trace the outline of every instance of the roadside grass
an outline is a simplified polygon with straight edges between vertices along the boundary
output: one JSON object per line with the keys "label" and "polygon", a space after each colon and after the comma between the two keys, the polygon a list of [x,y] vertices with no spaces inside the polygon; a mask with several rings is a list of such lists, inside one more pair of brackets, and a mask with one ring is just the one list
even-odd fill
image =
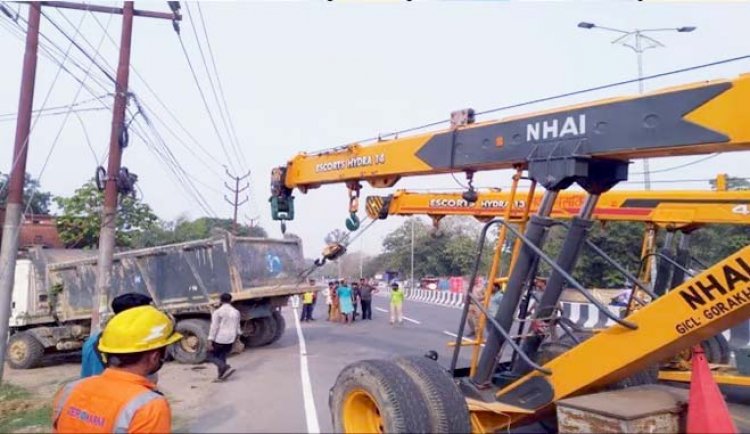
{"label": "roadside grass", "polygon": [[5,383],[0,386],[0,432],[6,433],[51,432],[51,404],[46,400],[35,397],[26,389],[7,383]]}

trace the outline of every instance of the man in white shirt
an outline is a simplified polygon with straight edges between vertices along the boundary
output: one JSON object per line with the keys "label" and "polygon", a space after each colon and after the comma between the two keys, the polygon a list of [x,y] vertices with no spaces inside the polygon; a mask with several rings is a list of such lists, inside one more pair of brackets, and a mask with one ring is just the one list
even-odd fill
{"label": "man in white shirt", "polygon": [[208,337],[209,343],[209,354],[207,360],[217,366],[219,380],[226,380],[234,371],[230,365],[226,363],[226,357],[231,351],[234,343],[241,333],[240,318],[240,312],[231,305],[232,296],[228,293],[221,293],[220,298],[221,306],[212,313],[212,319]]}

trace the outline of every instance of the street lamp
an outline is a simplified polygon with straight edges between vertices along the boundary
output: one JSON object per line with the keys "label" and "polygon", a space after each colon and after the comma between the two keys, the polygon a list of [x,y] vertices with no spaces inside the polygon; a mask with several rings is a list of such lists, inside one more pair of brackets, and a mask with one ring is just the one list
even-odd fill
{"label": "street lamp", "polygon": [[[643,93],[643,63],[642,56],[644,51],[654,48],[664,47],[665,45],[651,36],[647,36],[646,33],[665,32],[669,32],[690,33],[697,29],[695,26],[685,26],[673,28],[661,28],[635,29],[630,31],[614,28],[602,26],[589,22],[579,22],[578,27],[586,30],[597,29],[603,30],[619,34],[617,38],[612,41],[612,44],[618,44],[631,49],[636,53],[638,69],[638,81],[639,93]],[[644,182],[646,191],[651,189],[648,159],[643,158],[644,172]]]}

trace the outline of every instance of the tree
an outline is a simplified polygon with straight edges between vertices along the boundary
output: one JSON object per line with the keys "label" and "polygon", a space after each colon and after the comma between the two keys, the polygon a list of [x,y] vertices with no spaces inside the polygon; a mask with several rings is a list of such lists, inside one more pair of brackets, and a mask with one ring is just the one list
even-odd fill
{"label": "tree", "polygon": [[[202,217],[192,221],[183,216],[173,221],[160,221],[138,235],[133,247],[150,247],[183,242],[207,238],[217,235],[221,231],[232,231],[232,220],[208,217]],[[268,238],[267,232],[259,225],[252,226],[238,225],[238,236],[249,237]]]}
{"label": "tree", "polygon": [[[52,194],[41,190],[39,181],[33,178],[27,173],[25,177],[23,199],[30,212],[34,214],[48,214],[50,205],[52,198]],[[4,208],[7,202],[8,191],[7,186],[9,175],[0,173],[0,208]]]}
{"label": "tree", "polygon": [[[90,180],[74,192],[71,197],[56,197],[55,202],[61,211],[61,215],[57,217],[57,226],[61,241],[69,248],[94,248],[98,245],[103,203],[103,193],[96,188],[94,181]],[[154,227],[157,223],[158,219],[149,206],[137,199],[127,196],[121,196],[117,212],[116,229],[116,246],[121,247],[133,247],[141,235]]]}

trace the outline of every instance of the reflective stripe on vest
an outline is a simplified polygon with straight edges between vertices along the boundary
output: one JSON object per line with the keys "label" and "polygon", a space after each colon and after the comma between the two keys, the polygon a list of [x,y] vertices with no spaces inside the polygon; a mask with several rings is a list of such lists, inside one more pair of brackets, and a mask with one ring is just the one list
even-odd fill
{"label": "reflective stripe on vest", "polygon": [[138,395],[125,405],[120,411],[114,425],[113,430],[114,434],[127,434],[133,418],[136,412],[149,403],[154,400],[162,397],[162,394],[149,390]]}
{"label": "reflective stripe on vest", "polygon": [[69,383],[64,386],[59,398],[57,404],[54,409],[53,426],[55,426],[69,397],[73,390],[83,379],[80,379]]}

